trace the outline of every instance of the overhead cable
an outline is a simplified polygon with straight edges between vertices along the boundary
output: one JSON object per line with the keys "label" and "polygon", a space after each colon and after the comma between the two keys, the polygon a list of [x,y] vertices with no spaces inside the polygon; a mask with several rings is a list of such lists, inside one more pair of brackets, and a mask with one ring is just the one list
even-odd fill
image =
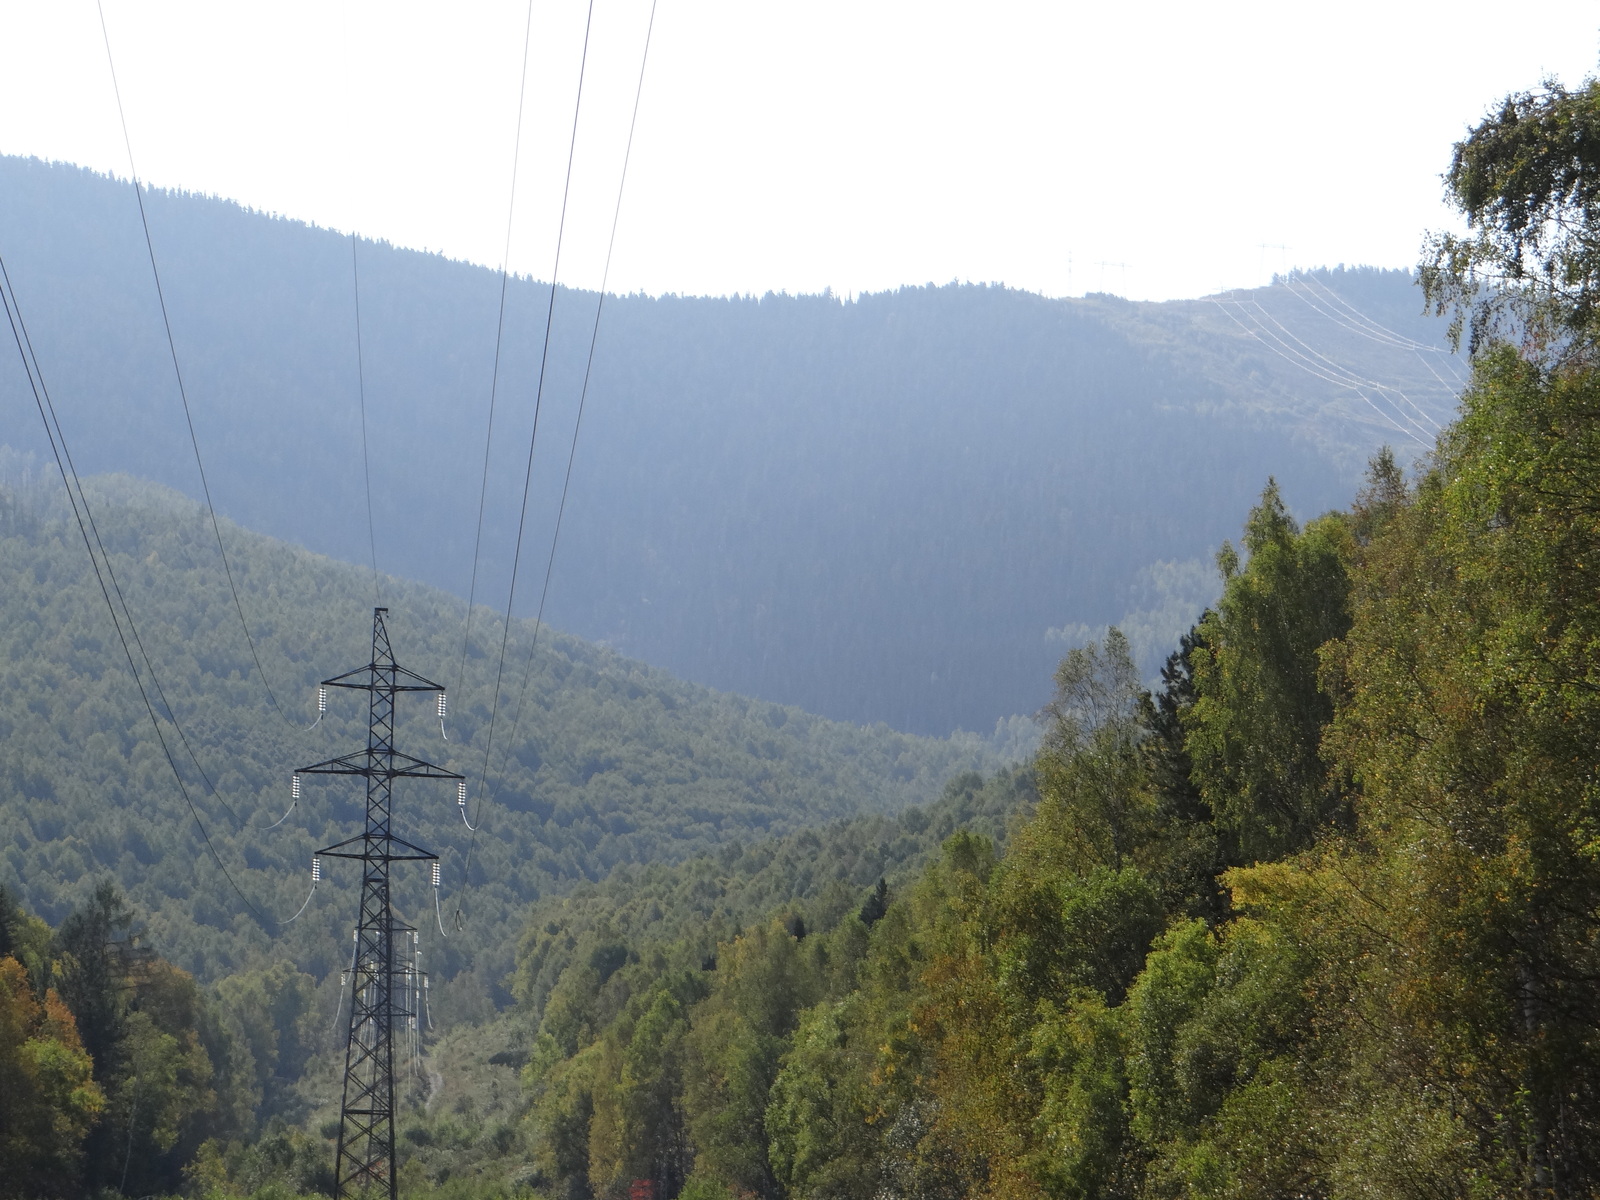
{"label": "overhead cable", "polygon": [[1353,318],[1370,331],[1375,340],[1389,340],[1396,345],[1442,355],[1451,360],[1455,356],[1443,347],[1424,343],[1392,329],[1375,320],[1356,307],[1335,289],[1313,275],[1306,273],[1295,276],[1293,280],[1309,288],[1319,289],[1334,304],[1346,310]]}
{"label": "overhead cable", "polygon": [[1291,340],[1316,360],[1320,360],[1330,371],[1349,380],[1348,386],[1364,386],[1399,396],[1412,411],[1426,424],[1433,428],[1428,429],[1403,413],[1398,405],[1394,405],[1396,413],[1418,430],[1426,435],[1438,433],[1439,424],[1419,406],[1399,387],[1363,378],[1317,350],[1291,331],[1257,301],[1252,299],[1250,303],[1260,316],[1261,320],[1269,321],[1287,338]]}
{"label": "overhead cable", "polygon": [[222,874],[243,903],[258,919],[269,924],[279,924],[249,900],[221,858],[184,780],[145,683],[135,663],[123,619],[132,627],[132,618],[124,603],[123,617],[119,617],[106,576],[113,575],[112,565],[101,544],[104,568],[94,549],[99,534],[91,538],[92,515],[79,476],[68,455],[54,408],[31,347],[9,275],[0,258],[0,303],[4,308],[42,422],[97,581],[128,666],[170,770],[205,846]]}
{"label": "overhead cable", "polygon": [[1378,417],[1398,433],[1420,444],[1426,444],[1411,430],[1400,424],[1393,416],[1379,408],[1360,386],[1325,373],[1289,354],[1263,337],[1261,333],[1247,325],[1239,316],[1229,310],[1224,302],[1217,300],[1209,300],[1249,336],[1286,361],[1306,372],[1354,392],[1371,408]]}
{"label": "overhead cable", "polygon": [[[1416,429],[1406,429],[1397,419],[1398,410],[1388,413],[1378,408],[1366,394],[1369,389],[1383,395],[1384,385],[1372,383],[1350,374],[1323,356],[1323,363],[1319,363],[1310,355],[1300,350],[1266,327],[1267,314],[1258,304],[1254,304],[1257,314],[1251,318],[1254,328],[1244,326],[1236,316],[1232,318],[1254,338],[1287,362],[1307,373],[1343,388],[1355,391],[1386,421],[1398,431],[1416,440]],[[1243,302],[1231,299],[1230,303],[1241,313],[1249,315]]]}
{"label": "overhead cable", "polygon": [[113,89],[148,256],[151,267],[168,347],[210,521],[236,611],[262,687],[275,711],[287,722],[292,724],[278,702],[263,667],[243,609],[242,602],[223,541],[198,442],[155,253],[116,72],[102,0],[96,1]]}
{"label": "overhead cable", "polygon": [[[511,736],[506,743],[508,747],[513,744],[520,727],[528,684],[531,676],[535,652],[543,625],[542,619],[549,590],[565,507],[569,492],[575,455],[594,364],[600,321],[605,301],[628,169],[633,145],[653,30],[657,0],[652,0],[643,47],[639,72],[610,230],[600,286],[591,331],[579,401],[563,482],[562,490],[548,556],[537,613],[513,720]],[[467,822],[472,833],[464,866],[463,887],[457,898],[455,918],[458,929],[463,921],[462,903],[466,892],[470,887],[470,873],[477,833],[484,823],[482,792],[487,781],[484,777],[480,782],[478,801],[476,808],[477,822]],[[506,757],[510,749],[503,753],[502,766],[497,778],[491,802],[496,799],[504,782]],[[507,633],[510,625],[510,605],[508,600],[506,623]],[[486,745],[485,758],[485,777],[489,759]],[[505,644],[503,639],[501,658],[503,666]],[[499,682],[497,675],[496,701],[498,697]],[[554,281],[552,281],[552,304],[554,297]],[[548,324],[545,343],[548,350]],[[571,158],[569,149],[569,182]],[[576,132],[576,117],[575,113],[574,136]],[[580,103],[581,99],[581,76],[580,72]],[[526,502],[525,487],[524,510]]]}
{"label": "overhead cable", "polygon": [[380,580],[376,557],[374,520],[368,446],[367,418],[365,399],[364,366],[358,257],[358,235],[353,229],[351,235],[351,253],[354,305],[356,361],[358,377],[358,391],[363,471],[370,559],[374,591],[374,604],[382,607]]}
{"label": "overhead cable", "polygon": [[[1292,276],[1286,283],[1288,290],[1315,311],[1349,331],[1365,338],[1411,352],[1440,384],[1453,394],[1465,384],[1466,379],[1454,354],[1440,346],[1431,346],[1399,334],[1372,320],[1328,286],[1308,275]],[[1357,320],[1352,321],[1345,318],[1335,309],[1325,308],[1308,294],[1313,283]],[[1446,381],[1434,367],[1429,355],[1443,355],[1454,382]]]}
{"label": "overhead cable", "polygon": [[532,0],[528,1],[526,13],[523,51],[509,193],[507,222],[503,250],[491,384],[472,565],[462,640],[462,650],[455,683],[459,690],[463,681],[468,650],[480,557],[487,484],[503,344],[504,324],[509,275],[509,256],[514,219],[531,34]]}
{"label": "overhead cable", "polygon": [[218,790],[198,758],[165,691],[140,635],[129,604],[121,588],[80,480],[45,381],[4,262],[0,258],[0,277],[15,309],[14,336],[20,336],[19,349],[24,352],[24,364],[31,381],[36,377],[48,416],[46,423],[47,436],[54,427],[52,440],[59,443],[66,467],[71,473],[87,524],[87,531],[104,562],[111,589],[128,625],[128,629],[161,707],[177,734],[185,753],[205,785],[208,794],[217,800],[242,829],[246,824]]}
{"label": "overhead cable", "polygon": [[543,340],[543,344],[519,515],[519,519],[492,701],[484,749],[484,760],[480,775],[480,790],[486,786],[500,698],[526,520],[527,508],[548,360],[555,301],[558,289],[560,264],[588,52],[592,24],[593,0],[589,0],[568,153]]}
{"label": "overhead cable", "polygon": [[[1389,413],[1380,408],[1368,394],[1369,389],[1382,397],[1382,386],[1373,387],[1366,382],[1344,373],[1332,373],[1267,329],[1260,317],[1251,317],[1256,328],[1247,330],[1255,339],[1287,362],[1305,372],[1341,387],[1355,392],[1376,413],[1396,431],[1422,445],[1426,445],[1426,440],[1418,436],[1416,428],[1401,424],[1403,417],[1391,402]],[[1243,304],[1235,299],[1232,304],[1242,313],[1246,312]]]}
{"label": "overhead cable", "polygon": [[304,902],[292,917],[277,923],[280,925],[286,925],[295,922],[304,914],[316,892],[317,888],[317,882],[314,878],[311,888]]}

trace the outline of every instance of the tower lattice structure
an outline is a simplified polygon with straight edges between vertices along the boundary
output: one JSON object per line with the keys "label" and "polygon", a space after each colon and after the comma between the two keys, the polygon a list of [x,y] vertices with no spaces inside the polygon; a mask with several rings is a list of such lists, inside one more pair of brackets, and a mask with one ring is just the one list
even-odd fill
{"label": "tower lattice structure", "polygon": [[437,860],[437,856],[394,835],[392,828],[393,784],[402,777],[462,781],[463,776],[397,751],[393,744],[396,695],[409,692],[443,692],[445,688],[396,664],[386,628],[387,608],[374,609],[371,663],[323,682],[322,687],[361,690],[369,692],[369,728],[367,749],[299,769],[299,774],[352,775],[366,779],[366,820],[364,832],[318,852],[319,856],[350,859],[362,863],[361,895],[350,981],[350,1010],[335,1168],[336,1197],[353,1196],[382,1189],[393,1200],[396,1196],[395,1151],[395,1031],[416,1017],[407,987],[396,983],[409,964],[396,962],[396,938],[406,928],[394,917],[389,879],[393,862]]}

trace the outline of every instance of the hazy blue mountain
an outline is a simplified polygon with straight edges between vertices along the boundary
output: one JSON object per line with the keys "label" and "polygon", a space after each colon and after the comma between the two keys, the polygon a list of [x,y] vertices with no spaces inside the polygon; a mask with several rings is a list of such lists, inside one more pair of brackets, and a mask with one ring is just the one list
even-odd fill
{"label": "hazy blue mountain", "polygon": [[[1128,624],[1148,669],[1216,590],[1208,559],[1273,473],[1296,511],[1307,516],[1347,500],[1366,456],[1384,440],[1417,454],[1453,402],[1451,365],[1406,273],[1335,270],[1209,301],[1146,305],[1100,296],[1058,301],[992,286],[923,286],[846,302],[830,296],[608,298],[546,617],[556,625],[692,680],[840,717],[922,732],[982,729],[1045,700],[1051,668],[1067,644],[1109,620]],[[204,197],[152,192],[147,206],[198,434],[218,510],[246,526],[355,563],[368,558],[348,238]],[[198,496],[199,488],[130,187],[71,167],[0,158],[0,244],[82,468],[132,473]],[[469,587],[494,349],[497,273],[428,254],[360,245],[370,461],[380,567],[464,597]],[[548,286],[516,279],[510,286],[477,598],[504,606],[533,412]],[[529,616],[537,605],[598,297],[558,292],[516,611]],[[0,361],[0,442],[40,454],[43,442],[14,357]]]}

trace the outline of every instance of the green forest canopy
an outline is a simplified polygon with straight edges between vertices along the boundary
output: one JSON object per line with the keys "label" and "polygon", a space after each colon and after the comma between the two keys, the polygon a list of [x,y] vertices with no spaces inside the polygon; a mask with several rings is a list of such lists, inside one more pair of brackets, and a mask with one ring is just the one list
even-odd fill
{"label": "green forest canopy", "polygon": [[[1436,243],[1429,289],[1462,313],[1479,346],[1462,413],[1414,479],[1381,453],[1354,505],[1299,525],[1270,484],[1249,516],[1241,544],[1222,548],[1223,595],[1173,654],[1156,695],[1146,694],[1118,631],[1063,660],[1035,769],[1039,805],[999,854],[988,840],[959,832],[916,882],[882,905],[835,911],[803,927],[781,911],[720,945],[713,960],[639,936],[629,956],[576,955],[549,989],[521,991],[539,1025],[528,1041],[529,1147],[548,1195],[610,1194],[643,1177],[685,1197],[981,1197],[1584,1196],[1600,1185],[1600,813],[1594,781],[1600,735],[1600,332],[1593,309],[1600,238],[1600,82],[1512,97],[1460,148],[1450,179],[1473,236]],[[536,927],[523,942],[524,980],[549,942]]]}
{"label": "green forest canopy", "polygon": [[[518,620],[511,635],[506,691],[468,893],[462,892],[466,834],[449,784],[400,784],[396,832],[442,854],[448,919],[459,899],[468,918],[465,932],[444,942],[431,965],[442,980],[474,968],[461,987],[503,1000],[514,927],[525,904],[628,863],[665,862],[862,813],[889,813],[936,798],[952,773],[1000,765],[1002,753],[972,734],[937,740],[832,722],[789,708],[701,689],[548,629],[533,656],[521,726],[513,724],[533,629]],[[211,858],[154,739],[71,519],[42,486],[0,498],[0,771],[0,880],[46,920],[60,921],[98,877],[115,877],[148,920],[151,938],[177,963],[207,981],[253,962],[271,946],[320,979],[340,966],[354,885],[334,864],[302,920],[282,930],[251,912]],[[307,897],[311,852],[356,830],[363,798],[353,786],[306,777],[302,802],[283,824],[292,769],[365,745],[365,711],[338,692],[317,728],[314,683],[370,659],[371,574],[225,525],[233,569],[281,714],[269,705],[246,646],[203,509],[162,489],[126,480],[102,480],[89,488],[119,579],[196,759],[172,742],[217,854],[250,902],[281,921]],[[381,583],[399,661],[452,688],[447,742],[428,701],[401,708],[398,745],[470,776],[476,806],[501,622],[479,612],[460,684],[463,606],[435,590],[387,578]],[[398,880],[397,900],[415,925],[435,906],[424,870]]]}

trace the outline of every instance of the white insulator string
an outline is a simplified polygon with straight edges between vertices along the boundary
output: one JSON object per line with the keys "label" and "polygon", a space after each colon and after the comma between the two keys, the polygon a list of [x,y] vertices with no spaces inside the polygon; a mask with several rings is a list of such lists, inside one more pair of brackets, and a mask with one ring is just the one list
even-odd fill
{"label": "white insulator string", "polygon": [[328,695],[326,686],[318,686],[318,714],[315,721],[307,727],[307,731],[315,729],[320,724],[328,709]]}
{"label": "white insulator string", "polygon": [[442,872],[439,864],[436,860],[433,864],[433,888],[435,897],[436,917],[441,938],[449,937],[442,922],[442,911],[440,897],[440,887]]}

